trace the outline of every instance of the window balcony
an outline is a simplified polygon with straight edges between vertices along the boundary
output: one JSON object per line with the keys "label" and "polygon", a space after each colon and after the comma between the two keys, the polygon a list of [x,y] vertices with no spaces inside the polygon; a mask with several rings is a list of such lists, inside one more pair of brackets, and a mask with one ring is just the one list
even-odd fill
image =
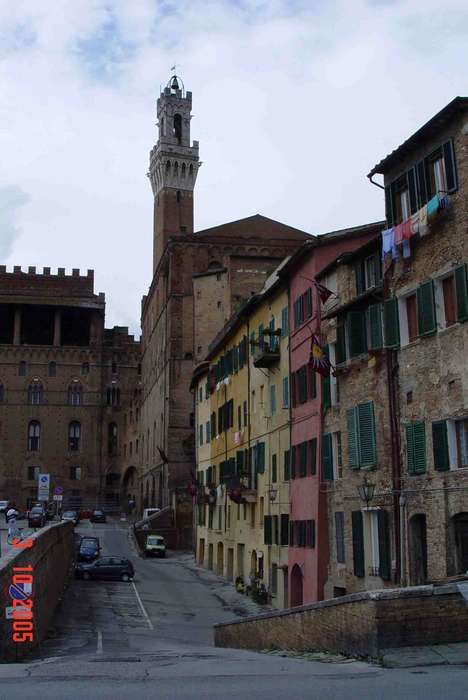
{"label": "window balcony", "polygon": [[278,341],[274,338],[275,342],[271,344],[265,341],[261,341],[255,348],[253,359],[254,366],[258,368],[268,368],[280,360],[280,349]]}

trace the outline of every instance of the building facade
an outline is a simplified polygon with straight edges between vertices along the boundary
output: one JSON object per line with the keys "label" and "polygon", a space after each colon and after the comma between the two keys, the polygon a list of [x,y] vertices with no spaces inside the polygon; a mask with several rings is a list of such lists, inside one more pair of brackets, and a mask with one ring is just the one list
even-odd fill
{"label": "building facade", "polygon": [[76,507],[119,506],[121,462],[120,443],[120,414],[136,384],[139,359],[139,346],[124,328],[104,329],[105,295],[94,293],[92,270],[83,276],[77,269],[67,276],[61,267],[55,275],[47,267],[39,274],[33,266],[24,273],[18,266],[11,272],[0,266],[0,486],[2,498],[14,500],[23,509],[38,497],[37,478],[39,473],[50,474],[51,488],[62,487],[64,505]]}

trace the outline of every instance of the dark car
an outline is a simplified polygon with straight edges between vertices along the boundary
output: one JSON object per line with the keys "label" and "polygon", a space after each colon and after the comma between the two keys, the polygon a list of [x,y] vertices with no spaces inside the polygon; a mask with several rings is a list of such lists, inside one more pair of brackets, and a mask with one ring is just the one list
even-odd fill
{"label": "dark car", "polygon": [[79,520],[79,516],[77,512],[75,511],[69,510],[63,512],[61,518],[64,521],[71,521],[76,525],[78,524]]}
{"label": "dark car", "polygon": [[99,557],[100,551],[100,545],[99,538],[91,537],[82,537],[79,547],[78,552],[78,561],[87,562],[92,562]]}
{"label": "dark car", "polygon": [[90,522],[95,523],[105,523],[106,521],[106,517],[105,513],[101,510],[94,510],[89,518]]}
{"label": "dark car", "polygon": [[39,528],[43,527],[46,523],[46,516],[43,508],[39,506],[35,506],[29,511],[28,520],[28,528]]}
{"label": "dark car", "polygon": [[109,557],[102,557],[90,564],[86,563],[78,563],[75,568],[75,573],[78,578],[89,579],[120,580],[123,581],[130,581],[134,576],[134,569],[132,563],[127,559],[122,558],[119,556],[113,556]]}

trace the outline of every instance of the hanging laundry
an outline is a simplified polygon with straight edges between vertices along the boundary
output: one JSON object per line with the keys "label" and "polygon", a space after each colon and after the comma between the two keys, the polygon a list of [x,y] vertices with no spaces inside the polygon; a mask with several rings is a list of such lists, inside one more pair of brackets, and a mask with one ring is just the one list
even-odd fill
{"label": "hanging laundry", "polygon": [[382,231],[382,259],[384,259],[386,254],[391,253],[392,259],[396,259],[397,254],[394,237],[394,228],[392,227]]}
{"label": "hanging laundry", "polygon": [[428,218],[434,216],[439,210],[439,196],[437,193],[427,204],[427,214]]}
{"label": "hanging laundry", "polygon": [[428,230],[427,219],[427,205],[425,205],[418,211],[419,219],[418,228],[418,232],[421,237],[427,234]]}
{"label": "hanging laundry", "polygon": [[418,211],[411,216],[410,219],[411,230],[413,235],[417,234],[419,231],[420,212]]}
{"label": "hanging laundry", "polygon": [[403,258],[410,258],[411,256],[410,240],[406,239],[404,240],[403,241],[403,249],[402,247],[403,254]]}
{"label": "hanging laundry", "polygon": [[450,195],[446,194],[442,197],[441,198],[439,204],[440,209],[446,209],[449,207],[450,201],[449,196]]}
{"label": "hanging laundry", "polygon": [[403,224],[400,224],[394,227],[394,241],[397,246],[402,244],[403,238]]}
{"label": "hanging laundry", "polygon": [[413,235],[411,225],[411,218],[405,221],[401,224],[402,228],[402,237],[403,241],[408,240]]}

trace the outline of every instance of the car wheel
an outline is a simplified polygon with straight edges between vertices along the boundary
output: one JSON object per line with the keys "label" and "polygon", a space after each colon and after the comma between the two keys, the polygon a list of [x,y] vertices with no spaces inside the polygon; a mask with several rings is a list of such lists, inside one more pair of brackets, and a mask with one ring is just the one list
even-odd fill
{"label": "car wheel", "polygon": [[121,581],[126,582],[130,581],[130,577],[127,573],[123,573],[121,576]]}
{"label": "car wheel", "polygon": [[87,580],[91,580],[89,579],[91,578],[89,572],[83,572],[83,579]]}

